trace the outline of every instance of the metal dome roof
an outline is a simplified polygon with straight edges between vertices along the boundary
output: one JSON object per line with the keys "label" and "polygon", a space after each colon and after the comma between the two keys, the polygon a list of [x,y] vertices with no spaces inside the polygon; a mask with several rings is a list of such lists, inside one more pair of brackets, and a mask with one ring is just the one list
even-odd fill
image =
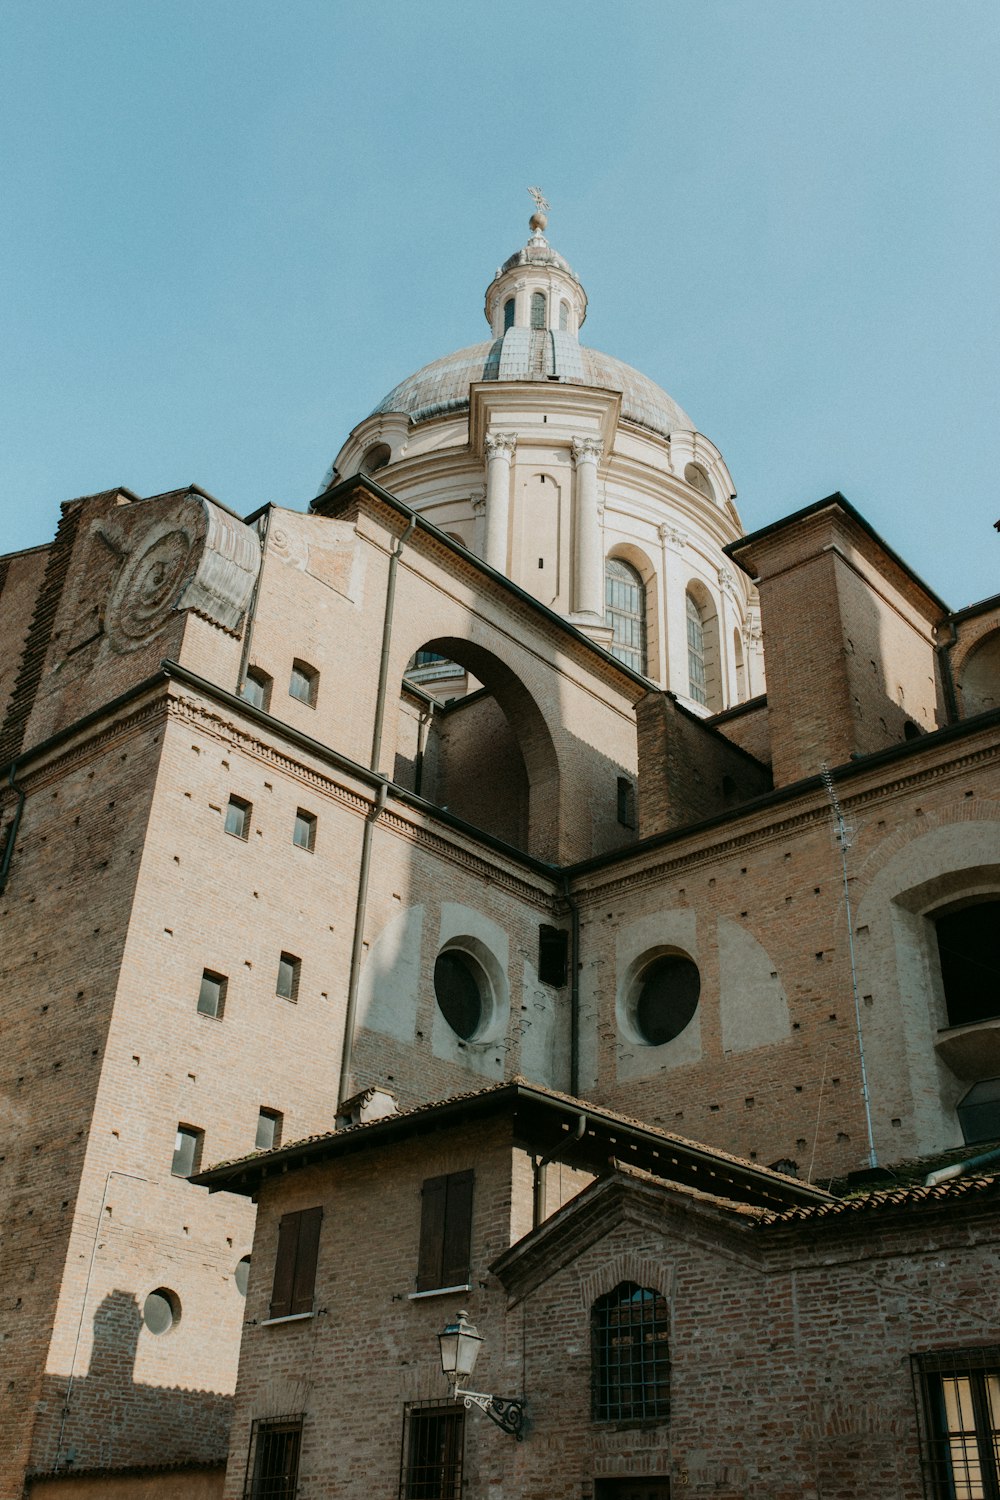
{"label": "metal dome roof", "polygon": [[468,408],[470,384],[486,381],[533,380],[590,386],[622,393],[622,418],[665,437],[675,430],[694,430],[690,418],[667,393],[652,380],[618,359],[580,345],[574,336],[559,332],[510,328],[502,338],[478,343],[432,362],[402,381],[376,406],[371,414],[406,413],[414,424]]}

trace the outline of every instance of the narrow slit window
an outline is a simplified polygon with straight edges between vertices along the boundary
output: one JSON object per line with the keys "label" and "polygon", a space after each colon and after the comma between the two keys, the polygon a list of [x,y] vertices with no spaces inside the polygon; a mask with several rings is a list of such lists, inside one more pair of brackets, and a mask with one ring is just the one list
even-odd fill
{"label": "narrow slit window", "polygon": [[296,1001],[298,997],[301,962],[299,958],[286,952],[282,952],[279,961],[276,984],[276,993],[278,997]]}

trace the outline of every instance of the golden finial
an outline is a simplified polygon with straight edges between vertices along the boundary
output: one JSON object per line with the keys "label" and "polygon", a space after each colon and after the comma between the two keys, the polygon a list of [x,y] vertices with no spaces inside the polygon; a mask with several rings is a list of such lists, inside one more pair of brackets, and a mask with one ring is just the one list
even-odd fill
{"label": "golden finial", "polygon": [[533,186],[528,188],[527,190],[535,202],[536,208],[529,221],[530,229],[541,234],[545,229],[547,224],[547,215],[550,205],[538,187]]}

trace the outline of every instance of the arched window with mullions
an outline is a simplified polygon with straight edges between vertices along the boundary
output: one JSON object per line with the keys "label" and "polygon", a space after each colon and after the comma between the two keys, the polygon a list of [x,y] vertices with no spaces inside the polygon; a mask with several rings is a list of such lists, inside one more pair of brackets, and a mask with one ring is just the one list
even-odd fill
{"label": "arched window with mullions", "polygon": [[695,599],[688,592],[686,599],[689,692],[690,696],[702,705],[708,705],[706,678],[705,647],[705,637],[702,613]]}
{"label": "arched window with mullions", "polygon": [[530,310],[530,328],[544,330],[546,326],[546,298],[543,292],[534,292],[531,297]]}
{"label": "arched window with mullions", "polygon": [[505,331],[513,327],[515,319],[515,300],[512,296],[504,303],[503,314],[503,326]]}
{"label": "arched window with mullions", "polygon": [[623,1421],[664,1421],[669,1415],[669,1379],[668,1308],[662,1293],[624,1281],[611,1292],[595,1300],[591,1312],[592,1366],[592,1413],[594,1420]]}
{"label": "arched window with mullions", "polygon": [[647,669],[646,590],[642,578],[636,569],[620,558],[607,558],[605,564],[605,586],[606,622],[612,629],[611,653],[633,669],[644,674]]}

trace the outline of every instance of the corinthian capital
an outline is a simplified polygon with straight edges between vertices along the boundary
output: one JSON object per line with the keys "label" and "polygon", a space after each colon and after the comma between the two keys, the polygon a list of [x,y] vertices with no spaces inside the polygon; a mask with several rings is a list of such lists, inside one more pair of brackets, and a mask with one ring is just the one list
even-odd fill
{"label": "corinthian capital", "polygon": [[572,454],[574,461],[578,466],[582,463],[598,463],[603,454],[603,445],[600,439],[590,438],[574,438],[572,442]]}
{"label": "corinthian capital", "polygon": [[487,460],[497,457],[504,457],[510,460],[515,450],[517,439],[516,433],[510,432],[494,432],[487,435],[485,441],[485,451]]}

